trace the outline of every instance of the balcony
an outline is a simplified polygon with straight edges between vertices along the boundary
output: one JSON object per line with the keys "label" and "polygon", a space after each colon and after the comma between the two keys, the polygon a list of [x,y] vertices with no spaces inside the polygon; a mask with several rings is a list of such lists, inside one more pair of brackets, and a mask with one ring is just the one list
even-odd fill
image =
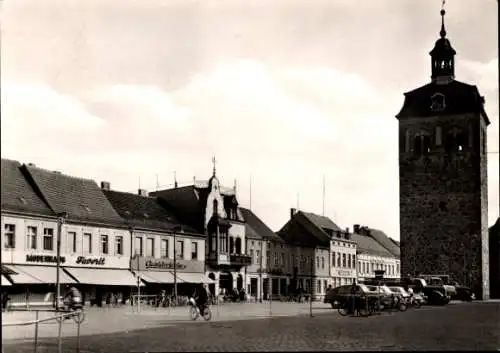
{"label": "balcony", "polygon": [[252,264],[252,260],[251,256],[244,254],[231,254],[230,257],[230,261],[231,265],[240,266],[247,266]]}
{"label": "balcony", "polygon": [[249,255],[241,254],[222,254],[210,253],[207,259],[207,263],[212,266],[228,266],[241,267],[251,265],[253,259]]}

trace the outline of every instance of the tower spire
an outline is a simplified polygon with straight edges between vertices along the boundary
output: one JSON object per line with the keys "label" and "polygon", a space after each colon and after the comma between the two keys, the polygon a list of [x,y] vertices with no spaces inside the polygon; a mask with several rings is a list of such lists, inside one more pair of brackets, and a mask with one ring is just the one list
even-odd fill
{"label": "tower spire", "polygon": [[444,8],[445,2],[445,0],[442,0],[442,5],[440,13],[442,18],[441,28],[440,33],[441,38],[444,38],[446,35],[446,33],[444,21],[444,17],[445,13],[446,13]]}
{"label": "tower spire", "polygon": [[213,175],[215,178],[216,174],[216,159],[214,155],[212,159],[213,167]]}

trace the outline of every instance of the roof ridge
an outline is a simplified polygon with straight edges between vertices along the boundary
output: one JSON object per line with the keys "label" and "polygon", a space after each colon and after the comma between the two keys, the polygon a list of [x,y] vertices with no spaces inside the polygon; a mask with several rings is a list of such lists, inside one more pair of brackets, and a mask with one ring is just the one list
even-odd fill
{"label": "roof ridge", "polygon": [[96,184],[97,186],[97,182],[94,179],[79,177],[63,173],[59,171],[56,171],[45,168],[42,168],[37,166],[24,163],[22,165],[26,167],[28,169],[35,169],[46,172],[56,175],[60,175],[66,177],[78,180],[90,181]]}

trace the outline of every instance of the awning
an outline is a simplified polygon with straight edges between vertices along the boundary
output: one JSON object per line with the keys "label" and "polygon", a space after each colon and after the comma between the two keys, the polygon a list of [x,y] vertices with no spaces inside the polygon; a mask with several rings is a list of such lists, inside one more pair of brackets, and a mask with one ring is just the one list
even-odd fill
{"label": "awning", "polygon": [[1,286],[9,286],[13,285],[11,283],[5,276],[1,275]]}
{"label": "awning", "polygon": [[64,267],[65,270],[78,280],[78,283],[83,284],[115,286],[137,286],[137,279],[128,269],[99,269]]}
{"label": "awning", "polygon": [[191,283],[215,283],[215,281],[209,278],[203,273],[177,273],[178,277],[182,282]]}
{"label": "awning", "polygon": [[[164,283],[173,284],[174,282],[174,276],[172,272],[166,271],[141,271],[135,273],[139,275],[141,279],[147,282],[152,283]],[[178,281],[179,279],[179,273],[178,275]]]}
{"label": "awning", "polygon": [[[11,275],[10,276],[14,284],[55,284],[57,275],[57,266],[38,266],[16,265],[8,265],[9,269],[16,273]],[[62,268],[60,268],[59,274],[60,284],[69,284],[76,283],[73,279],[64,272]]]}

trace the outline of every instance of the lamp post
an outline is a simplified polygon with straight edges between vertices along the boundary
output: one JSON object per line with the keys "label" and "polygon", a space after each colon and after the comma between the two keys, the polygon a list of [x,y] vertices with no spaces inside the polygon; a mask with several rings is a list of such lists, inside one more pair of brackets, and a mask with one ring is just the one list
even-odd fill
{"label": "lamp post", "polygon": [[65,212],[61,212],[63,213],[58,214],[58,227],[56,245],[56,312],[60,311],[59,310],[59,299],[61,294],[60,285],[60,258],[61,238],[62,226],[65,222],[66,217],[67,219],[67,213]]}
{"label": "lamp post", "polygon": [[[272,279],[270,275],[269,278],[269,306],[270,316],[272,316],[272,294],[273,296],[272,289]],[[270,248],[271,248],[270,244],[271,244],[270,240],[267,240],[267,248],[270,254],[270,255],[269,259],[271,263],[271,255]],[[267,264],[268,268],[269,269],[269,264]],[[268,269],[268,273],[269,271]],[[267,256],[266,257],[267,259]]]}
{"label": "lamp post", "polygon": [[263,247],[264,239],[262,239],[260,243],[261,247],[260,256],[260,267],[259,271],[260,283],[260,299],[259,297],[260,303],[262,303],[263,299],[263,288],[264,290],[263,281],[263,273],[262,275],[263,269]]}
{"label": "lamp post", "polygon": [[174,275],[174,300],[176,304],[177,302],[177,269],[176,262],[177,258],[176,249],[176,232],[174,228],[173,232],[174,248],[174,259],[173,263]]}
{"label": "lamp post", "polygon": [[310,317],[313,317],[312,312],[312,303],[313,285],[313,278],[314,260],[314,253],[313,251],[313,256],[311,257],[310,270],[310,295],[309,299],[310,303]]}

